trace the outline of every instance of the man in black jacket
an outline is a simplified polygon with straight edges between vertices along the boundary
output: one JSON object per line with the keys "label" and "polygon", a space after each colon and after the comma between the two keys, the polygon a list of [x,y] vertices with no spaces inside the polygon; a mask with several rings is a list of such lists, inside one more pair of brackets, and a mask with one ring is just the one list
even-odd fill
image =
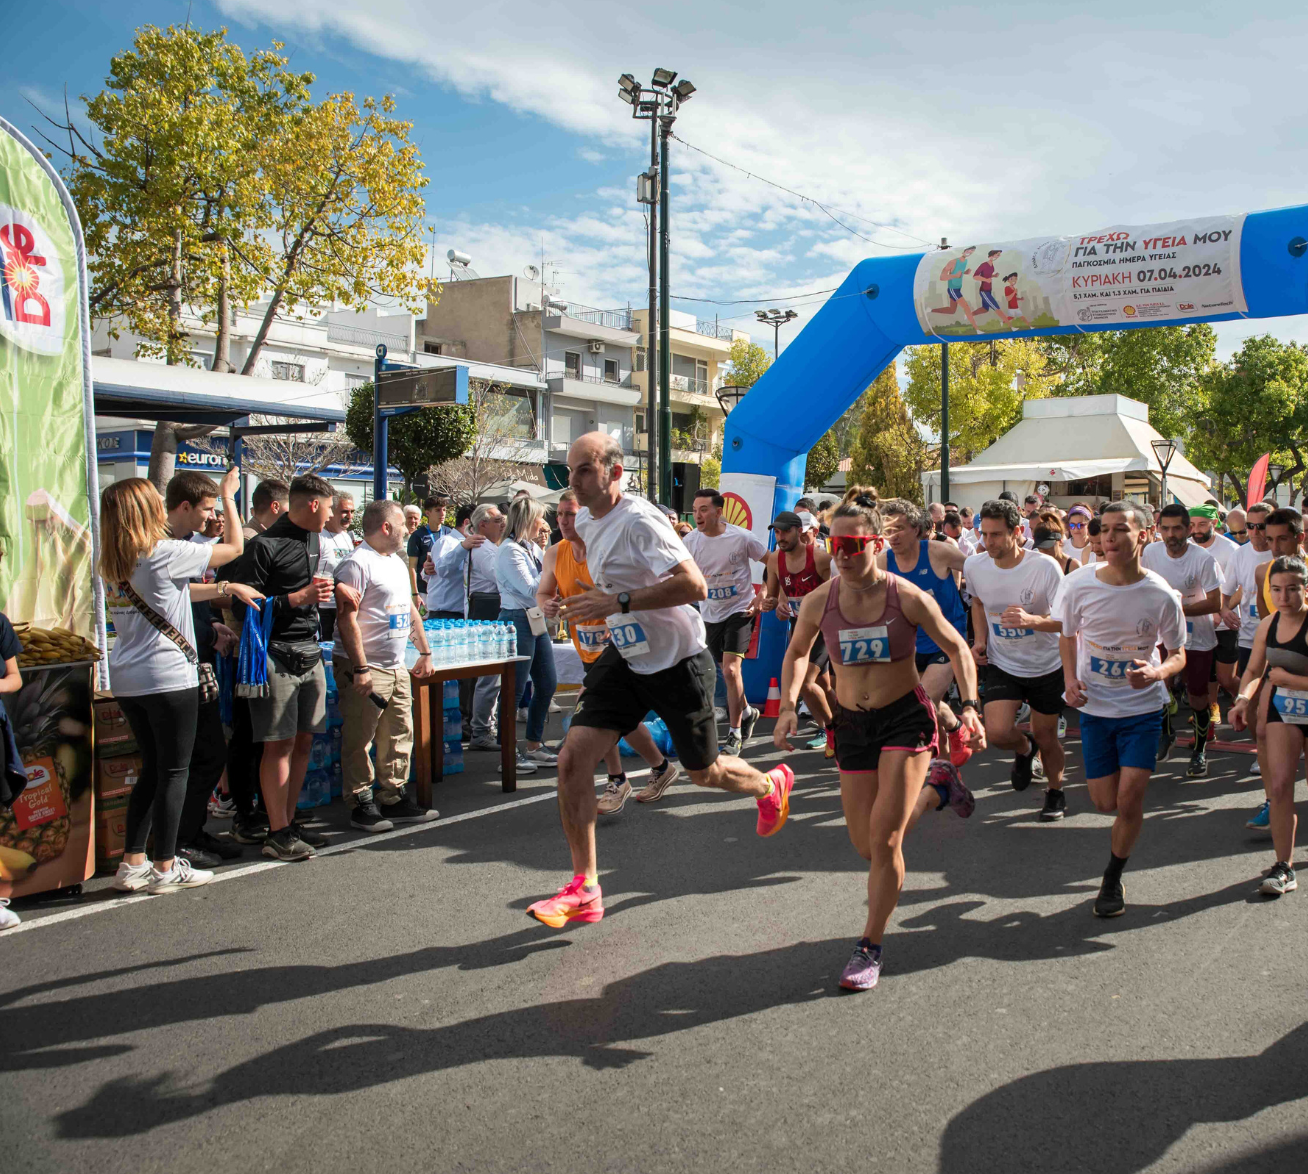
{"label": "man in black jacket", "polygon": [[333,594],[330,578],[316,578],[321,532],[330,514],[334,490],[328,482],[311,474],[291,480],[288,511],[247,543],[244,555],[231,567],[230,579],[253,586],[267,596],[274,615],[269,650],[267,695],[248,700],[254,740],[263,743],[260,785],[270,829],[262,854],[278,860],[301,860],[313,855],[313,841],[327,842],[294,823],[296,805],[306,773],[314,734],[326,729],[326,684],[318,638],[318,604]]}

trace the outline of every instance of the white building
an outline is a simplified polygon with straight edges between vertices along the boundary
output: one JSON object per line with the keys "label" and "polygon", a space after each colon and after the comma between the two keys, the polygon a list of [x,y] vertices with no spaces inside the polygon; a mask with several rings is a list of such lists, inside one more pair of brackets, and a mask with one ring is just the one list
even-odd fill
{"label": "white building", "polygon": [[[1020,500],[1047,485],[1046,499],[1063,508],[1077,501],[1131,500],[1154,503],[1161,501],[1161,466],[1151,441],[1164,439],[1149,423],[1148,406],[1122,395],[1073,396],[1024,400],[1022,421],[967,465],[951,468],[949,500],[975,509],[1007,489]],[[1177,451],[1167,471],[1168,497],[1188,507],[1201,504],[1211,496],[1210,479]],[[922,473],[923,492],[927,502],[942,499],[939,469]]]}

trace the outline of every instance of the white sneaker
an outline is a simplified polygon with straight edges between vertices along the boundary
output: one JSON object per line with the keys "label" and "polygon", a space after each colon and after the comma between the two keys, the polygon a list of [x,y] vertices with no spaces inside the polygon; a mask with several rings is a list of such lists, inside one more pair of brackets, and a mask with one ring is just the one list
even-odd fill
{"label": "white sneaker", "polygon": [[176,857],[172,869],[167,872],[162,872],[152,868],[147,892],[152,895],[180,891],[181,889],[206,885],[214,879],[214,872],[195,868],[182,857]]}
{"label": "white sneaker", "polygon": [[0,931],[16,927],[21,923],[21,919],[8,908],[10,901],[7,899],[0,898]]}
{"label": "white sneaker", "polygon": [[1065,737],[1067,732],[1067,724],[1065,716],[1059,716],[1058,723],[1057,736],[1061,739]]}
{"label": "white sneaker", "polygon": [[[519,774],[532,774],[536,773],[538,768],[536,763],[525,757],[519,752],[516,758],[516,772]],[[496,764],[496,771],[502,773],[503,768],[502,761]]]}
{"label": "white sneaker", "polygon": [[220,796],[215,795],[210,798],[207,807],[209,817],[217,819],[227,819],[232,818],[236,810],[234,801],[230,795]]}
{"label": "white sneaker", "polygon": [[147,887],[150,883],[153,870],[152,865],[147,861],[134,866],[122,861],[119,865],[112,886],[115,890],[126,892],[136,892]]}
{"label": "white sneaker", "polygon": [[1020,707],[1015,717],[1015,724],[1021,724],[1029,721],[1031,715],[1031,711],[1028,703],[1023,702]]}
{"label": "white sneaker", "polygon": [[516,719],[519,724],[525,724],[528,719],[528,709],[524,707],[518,709],[516,712]]}
{"label": "white sneaker", "polygon": [[557,764],[558,756],[543,744],[536,749],[525,751],[524,757],[535,763],[545,765],[553,765]]}
{"label": "white sneaker", "polygon": [[1255,776],[1261,777],[1261,767],[1259,762],[1255,760],[1252,766],[1250,773]]}

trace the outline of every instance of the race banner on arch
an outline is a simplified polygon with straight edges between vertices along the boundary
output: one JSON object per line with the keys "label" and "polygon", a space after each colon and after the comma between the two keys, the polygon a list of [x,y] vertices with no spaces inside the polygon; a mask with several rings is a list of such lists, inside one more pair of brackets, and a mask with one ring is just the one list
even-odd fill
{"label": "race banner on arch", "polygon": [[1240,242],[1245,216],[1237,214],[1134,227],[1117,226],[1082,235],[975,244],[926,254],[919,263],[914,280],[914,305],[922,331],[946,341],[1005,330],[1019,331],[1197,319],[1225,313],[1248,313],[1240,273]]}

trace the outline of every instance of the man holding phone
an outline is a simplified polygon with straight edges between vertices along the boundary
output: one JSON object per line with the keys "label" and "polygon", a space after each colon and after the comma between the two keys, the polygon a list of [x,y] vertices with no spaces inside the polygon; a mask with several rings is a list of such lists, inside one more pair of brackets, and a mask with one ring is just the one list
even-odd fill
{"label": "man holding phone", "polygon": [[[339,703],[343,720],[342,755],[343,788],[353,827],[370,832],[386,832],[396,823],[424,822],[437,818],[438,812],[419,806],[405,791],[413,742],[412,692],[404,655],[411,637],[420,654],[412,672],[421,678],[435,673],[417,605],[412,598],[409,569],[400,553],[408,538],[404,515],[397,502],[382,499],[369,503],[363,514],[364,542],[336,568],[337,638],[332,667],[339,686]],[[376,775],[381,807],[373,797],[374,770],[368,751],[376,741]]]}

